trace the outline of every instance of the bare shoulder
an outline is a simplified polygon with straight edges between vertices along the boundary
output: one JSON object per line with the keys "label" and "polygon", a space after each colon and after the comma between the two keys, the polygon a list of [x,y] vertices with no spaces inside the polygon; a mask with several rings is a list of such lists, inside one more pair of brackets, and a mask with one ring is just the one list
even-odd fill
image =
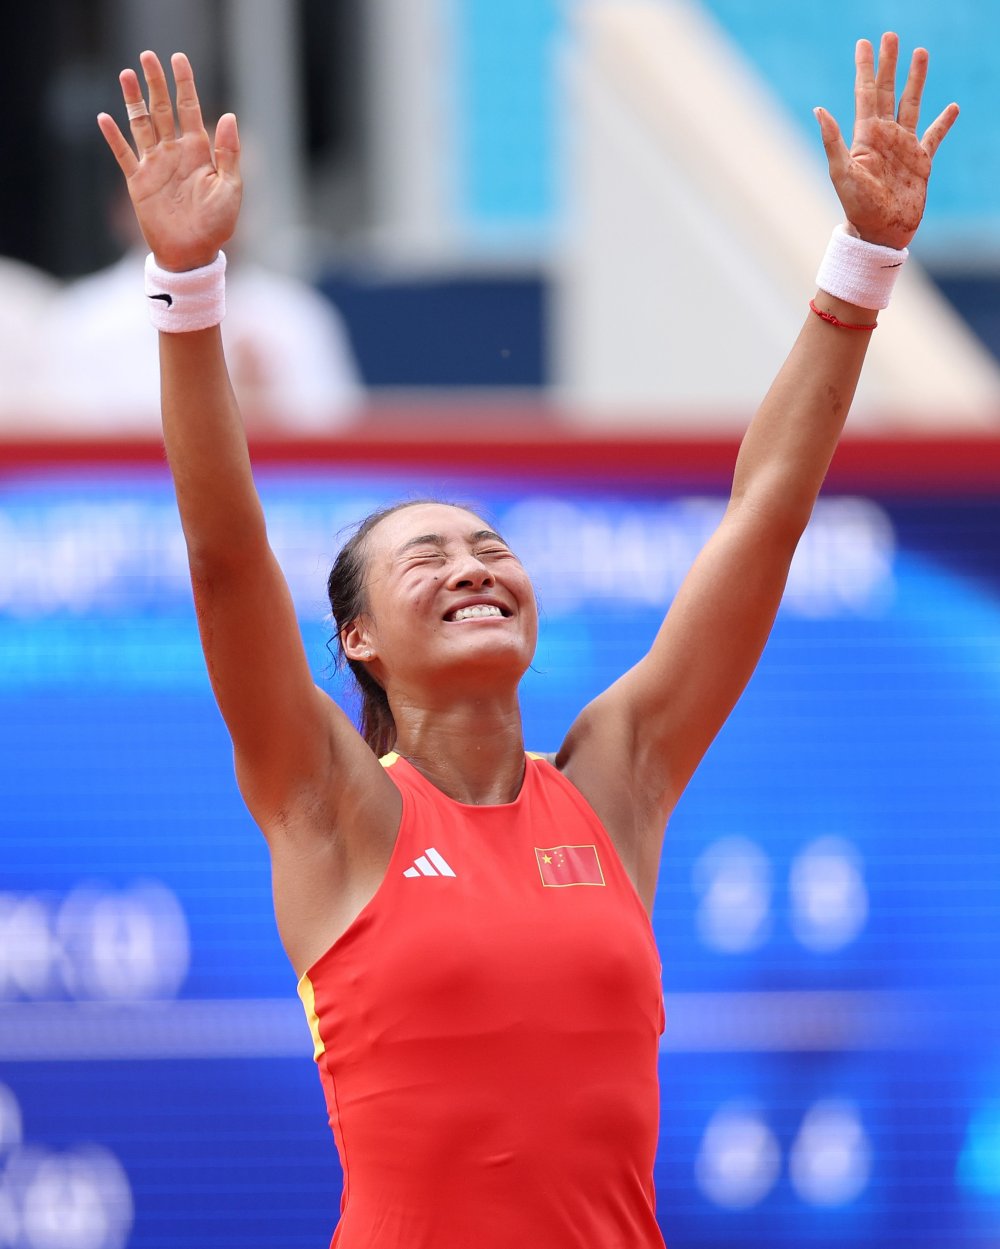
{"label": "bare shoulder", "polygon": [[[275,912],[281,940],[296,972],[301,975],[345,931],[378,890],[390,862],[402,815],[402,797],[383,765],[335,704],[321,690],[316,693],[330,704],[325,769],[303,771],[296,786],[282,793],[258,794],[257,803],[249,806],[269,845]],[[245,793],[252,788],[252,780],[240,778]]]}
{"label": "bare shoulder", "polygon": [[634,884],[648,906],[652,903],[667,817],[665,766],[610,690],[587,705],[573,723],[555,759],[555,765],[582,794],[602,822]]}
{"label": "bare shoulder", "polygon": [[351,837],[356,830],[370,838],[380,825],[391,825],[398,820],[398,792],[377,758],[336,702],[320,687],[312,687],[312,739],[301,742],[296,766],[272,769],[235,751],[235,762],[238,784],[247,806],[272,848],[285,839]]}

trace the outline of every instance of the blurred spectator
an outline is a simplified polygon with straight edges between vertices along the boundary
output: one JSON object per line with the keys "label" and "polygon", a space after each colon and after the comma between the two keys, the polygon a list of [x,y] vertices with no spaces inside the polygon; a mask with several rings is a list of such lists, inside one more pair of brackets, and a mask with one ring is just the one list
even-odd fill
{"label": "blurred spectator", "polygon": [[[341,428],[352,419],[361,401],[362,389],[346,330],[339,314],[326,298],[303,282],[264,269],[229,247],[227,282],[227,312],[222,331],[235,390],[249,431],[319,435]],[[46,380],[41,418],[46,429],[83,435],[126,435],[159,431],[158,337],[148,321],[143,290],[144,245],[133,243],[118,263],[65,286],[49,305],[41,336],[49,360],[59,363]],[[119,237],[123,236],[121,205],[112,208]]]}
{"label": "blurred spectator", "polygon": [[22,429],[36,406],[42,373],[51,367],[51,362],[43,362],[39,338],[39,325],[58,288],[55,280],[36,268],[15,260],[0,257],[0,432],[12,429]]}

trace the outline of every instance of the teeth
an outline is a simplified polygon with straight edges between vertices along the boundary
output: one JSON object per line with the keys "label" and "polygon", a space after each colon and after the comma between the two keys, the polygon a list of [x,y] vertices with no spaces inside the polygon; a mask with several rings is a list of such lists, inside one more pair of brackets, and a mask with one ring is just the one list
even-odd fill
{"label": "teeth", "polygon": [[493,617],[502,617],[502,612],[498,607],[491,605],[477,605],[460,609],[454,613],[451,619],[456,622],[474,618]]}

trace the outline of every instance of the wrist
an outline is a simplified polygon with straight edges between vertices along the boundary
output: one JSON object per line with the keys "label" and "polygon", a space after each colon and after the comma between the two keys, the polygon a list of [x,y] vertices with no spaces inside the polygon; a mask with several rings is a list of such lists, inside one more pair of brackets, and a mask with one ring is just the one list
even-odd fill
{"label": "wrist", "polygon": [[887,307],[898,274],[908,256],[906,248],[896,249],[861,239],[854,226],[848,224],[835,227],[815,280],[821,292],[857,309],[872,311]]}
{"label": "wrist", "polygon": [[894,250],[906,250],[914,235],[913,231],[902,234],[898,231],[862,231],[849,220],[844,220],[843,229],[849,235],[871,245],[884,247]]}
{"label": "wrist", "polygon": [[823,290],[818,289],[812,302],[820,312],[829,314],[842,322],[852,324],[873,324],[877,321],[879,309],[866,307],[836,297]]}
{"label": "wrist", "polygon": [[221,252],[216,248],[203,253],[180,257],[174,257],[165,253],[151,252],[152,262],[160,270],[172,273],[184,273],[206,267],[213,263]]}
{"label": "wrist", "polygon": [[202,330],[218,325],[225,315],[225,285],[226,255],[220,251],[211,263],[194,269],[172,270],[161,267],[151,253],[145,261],[145,289],[150,318],[155,328],[166,333],[182,333]]}

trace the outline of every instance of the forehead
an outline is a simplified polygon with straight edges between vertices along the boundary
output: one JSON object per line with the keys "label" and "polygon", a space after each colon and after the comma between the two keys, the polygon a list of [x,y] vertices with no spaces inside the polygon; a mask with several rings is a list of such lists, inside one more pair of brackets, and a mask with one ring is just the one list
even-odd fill
{"label": "forehead", "polygon": [[463,508],[447,504],[427,503],[403,508],[391,514],[378,523],[369,535],[370,550],[373,555],[393,553],[413,539],[426,535],[439,535],[447,541],[464,541],[473,534],[493,527],[475,513]]}

